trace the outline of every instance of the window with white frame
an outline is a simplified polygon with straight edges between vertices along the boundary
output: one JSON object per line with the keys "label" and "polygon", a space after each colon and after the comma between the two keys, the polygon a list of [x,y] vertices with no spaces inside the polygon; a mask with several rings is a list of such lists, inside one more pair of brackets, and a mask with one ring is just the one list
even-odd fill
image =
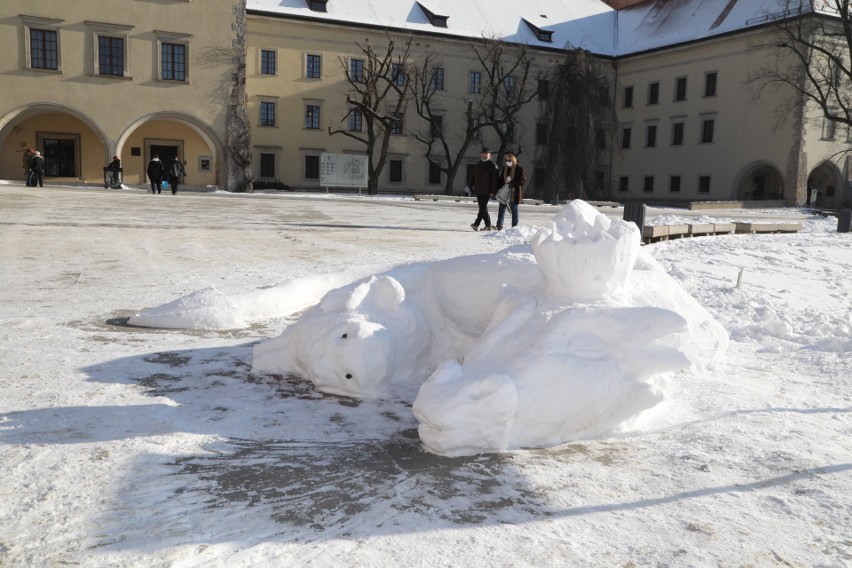
{"label": "window with white frame", "polygon": [[390,114],[392,114],[393,120],[391,124],[390,129],[391,134],[403,134],[404,130],[404,116],[402,113],[394,112]]}
{"label": "window with white frame", "polygon": [[306,54],[305,66],[305,76],[308,78],[320,79],[322,75],[322,56],[317,54]]}
{"label": "window with white frame", "polygon": [[164,81],[189,82],[189,70],[188,63],[190,34],[182,34],[159,32],[157,37],[159,56],[159,79]]}
{"label": "window with white frame", "polygon": [[475,94],[481,93],[481,72],[475,71],[469,73],[468,89],[468,93]]}
{"label": "window with white frame", "polygon": [[264,75],[277,75],[277,51],[270,49],[260,49],[260,73]]}
{"label": "window with white frame", "polygon": [[24,29],[24,40],[25,68],[52,71],[61,71],[61,38],[60,25],[64,22],[63,20],[30,16],[21,16]]}
{"label": "window with white frame", "polygon": [[305,103],[305,114],[304,129],[320,129],[320,115],[321,109],[319,104],[313,103]]}
{"label": "window with white frame", "polygon": [[443,91],[445,87],[444,80],[444,68],[440,67],[437,67],[432,70],[431,86],[434,90],[439,91]]}
{"label": "window with white frame", "polygon": [[259,117],[259,126],[272,127],[277,126],[277,106],[275,101],[261,100],[259,107],[260,116]]}
{"label": "window with white frame", "polygon": [[129,33],[134,26],[88,21],[85,23],[90,27],[93,51],[92,74],[107,77],[130,77],[129,66]]}
{"label": "window with white frame", "polygon": [[349,131],[357,132],[361,132],[363,127],[363,115],[362,110],[357,108],[353,108],[350,112],[348,118],[348,127]]}
{"label": "window with white frame", "polygon": [[349,76],[351,81],[358,82],[363,82],[365,77],[364,70],[364,60],[360,59],[352,58],[349,63]]}
{"label": "window with white frame", "polygon": [[406,77],[405,70],[403,65],[398,63],[393,63],[391,69],[391,75],[393,84],[400,87],[405,86],[406,82]]}

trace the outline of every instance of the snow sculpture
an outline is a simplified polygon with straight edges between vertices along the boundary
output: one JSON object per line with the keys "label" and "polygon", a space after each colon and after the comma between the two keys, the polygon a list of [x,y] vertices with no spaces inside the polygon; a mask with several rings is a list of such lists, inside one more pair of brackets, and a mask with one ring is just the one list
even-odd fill
{"label": "snow sculpture", "polygon": [[653,382],[657,374],[715,362],[727,347],[727,333],[641,248],[638,230],[632,223],[609,219],[585,202],[574,201],[561,210],[549,228],[537,232],[530,246],[520,245],[495,253],[406,266],[331,291],[279,337],[260,344],[254,350],[253,367],[256,372],[294,374],[309,378],[321,391],[355,397],[397,396],[412,400],[422,442],[429,450],[447,456],[534,446],[548,446],[610,430],[658,403],[664,394]]}

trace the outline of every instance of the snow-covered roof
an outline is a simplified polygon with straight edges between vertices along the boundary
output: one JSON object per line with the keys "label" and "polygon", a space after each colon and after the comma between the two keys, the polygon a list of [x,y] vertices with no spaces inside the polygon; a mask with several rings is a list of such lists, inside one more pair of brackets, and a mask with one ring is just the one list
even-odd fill
{"label": "snow-covered roof", "polygon": [[325,4],[326,12],[311,10],[309,0],[247,0],[247,8],[254,13],[263,13],[347,24],[365,25],[467,38],[494,37],[507,41],[551,48],[579,47],[604,56],[623,56],[761,26],[779,18],[791,16],[800,9],[805,12],[822,11],[825,0],[818,0],[815,8],[806,0],[651,0],[617,11],[601,0],[464,0],[328,0]]}

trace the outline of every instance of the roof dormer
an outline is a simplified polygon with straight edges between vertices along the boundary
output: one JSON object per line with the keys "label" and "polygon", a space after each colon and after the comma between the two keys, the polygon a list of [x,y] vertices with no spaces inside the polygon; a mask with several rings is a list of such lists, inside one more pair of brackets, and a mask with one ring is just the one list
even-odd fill
{"label": "roof dormer", "polygon": [[448,28],[447,22],[449,15],[444,14],[442,9],[433,2],[420,1],[418,0],[417,3],[429,20],[434,27]]}
{"label": "roof dormer", "polygon": [[524,18],[522,19],[536,36],[539,41],[543,42],[552,43],[552,31],[543,29]]}
{"label": "roof dormer", "polygon": [[328,0],[306,0],[308,7],[311,11],[320,12],[327,12],[327,6]]}

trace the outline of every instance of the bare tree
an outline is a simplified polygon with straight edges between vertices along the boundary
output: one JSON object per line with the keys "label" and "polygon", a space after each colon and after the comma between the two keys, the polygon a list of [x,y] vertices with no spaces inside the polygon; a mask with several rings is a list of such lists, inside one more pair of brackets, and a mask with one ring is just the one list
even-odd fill
{"label": "bare tree", "polygon": [[498,160],[514,144],[514,152],[517,156],[524,151],[520,142],[523,138],[522,123],[519,119],[520,112],[538,96],[538,82],[547,78],[543,70],[535,74],[527,46],[520,44],[511,44],[495,39],[486,39],[480,43],[471,45],[483,71],[483,92],[479,102],[479,112],[483,118],[483,122],[492,128],[500,141]]}
{"label": "bare tree", "polygon": [[[541,71],[533,77],[533,67],[526,46],[511,44],[493,39],[486,39],[471,45],[472,54],[479,62],[479,83],[470,86],[468,96],[465,100],[465,114],[461,121],[448,124],[444,121],[442,76],[438,74],[443,68],[440,60],[428,55],[415,72],[414,99],[418,115],[425,120],[426,129],[414,134],[416,139],[426,145],[426,158],[446,174],[444,193],[450,195],[453,191],[454,181],[470,147],[483,131],[493,129],[500,141],[500,148],[496,155],[500,158],[513,142],[519,142],[522,137],[520,112],[537,97],[537,81],[547,75]],[[516,153],[521,153],[522,147],[518,143]]]}
{"label": "bare tree", "polygon": [[426,122],[426,129],[414,133],[415,138],[426,146],[425,156],[431,164],[438,167],[445,175],[444,194],[452,195],[454,182],[468,149],[485,123],[474,120],[473,100],[465,100],[465,114],[460,133],[454,125],[448,125],[443,122],[444,114],[440,95],[443,91],[442,76],[436,73],[443,69],[441,61],[433,55],[428,55],[414,71],[412,84],[414,102],[417,114]]}
{"label": "bare tree", "polygon": [[328,129],[329,135],[341,134],[364,144],[368,158],[368,194],[378,194],[378,183],[387,159],[390,137],[395,131],[395,126],[400,126],[410,97],[410,76],[409,63],[411,39],[407,40],[397,53],[396,41],[388,37],[387,47],[376,49],[367,39],[364,44],[356,43],[364,58],[348,59],[341,57],[340,61],[349,83],[349,90],[345,99],[350,109],[340,122],[348,122],[347,128]]}
{"label": "bare tree", "polygon": [[852,126],[852,28],[848,0],[788,0],[782,11],[766,15],[767,19],[776,21],[772,39],[753,46],[771,50],[773,55],[760,70],[750,75],[749,82],[756,87],[757,96],[765,89],[785,89],[793,96],[786,97],[787,104],[779,108],[779,121],[792,113],[806,117],[805,106],[812,105],[821,110],[821,116],[833,122]]}
{"label": "bare tree", "polygon": [[562,63],[552,72],[548,89],[560,96],[547,96],[543,123],[547,125],[547,143],[538,161],[540,170],[544,172],[544,180],[539,180],[539,185],[544,193],[543,198],[548,201],[556,202],[560,197],[588,199],[605,197],[606,189],[597,185],[604,149],[607,145],[614,120],[614,112],[605,71],[589,52],[581,49],[574,49],[566,52]]}
{"label": "bare tree", "polygon": [[230,48],[216,47],[206,49],[200,57],[201,64],[207,66],[224,66],[231,68],[230,89],[226,121],[227,181],[228,191],[253,193],[253,176],[251,138],[251,126],[248,118],[246,85],[247,43],[246,0],[239,0],[238,4],[232,8],[236,21],[231,25],[235,35]]}

